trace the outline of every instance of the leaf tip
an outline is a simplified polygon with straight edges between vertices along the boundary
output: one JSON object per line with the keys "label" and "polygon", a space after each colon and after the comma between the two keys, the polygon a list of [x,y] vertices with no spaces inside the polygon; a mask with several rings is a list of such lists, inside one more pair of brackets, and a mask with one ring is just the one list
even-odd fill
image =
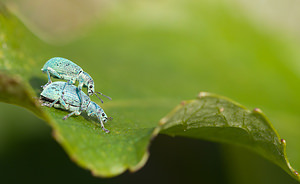
{"label": "leaf tip", "polygon": [[146,151],[140,161],[134,166],[133,167],[129,167],[129,171],[131,172],[135,172],[141,169],[146,163],[149,157],[149,153],[150,152]]}

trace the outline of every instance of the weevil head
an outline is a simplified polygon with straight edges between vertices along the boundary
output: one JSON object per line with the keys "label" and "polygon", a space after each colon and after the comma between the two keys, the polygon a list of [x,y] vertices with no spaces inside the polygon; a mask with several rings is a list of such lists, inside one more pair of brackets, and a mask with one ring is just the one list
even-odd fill
{"label": "weevil head", "polygon": [[88,96],[90,96],[94,94],[95,93],[94,86],[94,81],[92,79],[88,82],[87,86],[88,90]]}
{"label": "weevil head", "polygon": [[100,115],[98,116],[102,116],[99,118],[102,119],[102,120],[105,124],[108,120],[106,113],[104,111],[99,113]]}
{"label": "weevil head", "polygon": [[91,101],[87,108],[86,113],[87,111],[88,116],[93,116],[93,115],[98,117],[99,119],[100,120],[104,122],[104,123],[107,122],[108,118],[106,114],[103,110],[99,105],[92,101]]}
{"label": "weevil head", "polygon": [[100,108],[97,109],[97,113],[100,120],[102,120],[105,124],[107,122],[108,118],[106,114],[103,109],[99,106],[98,107]]}
{"label": "weevil head", "polygon": [[92,78],[88,73],[84,72],[82,72],[81,79],[82,77],[82,81],[85,87],[86,85],[87,87],[88,93],[88,97],[89,96],[93,95],[95,91],[94,88],[94,82]]}

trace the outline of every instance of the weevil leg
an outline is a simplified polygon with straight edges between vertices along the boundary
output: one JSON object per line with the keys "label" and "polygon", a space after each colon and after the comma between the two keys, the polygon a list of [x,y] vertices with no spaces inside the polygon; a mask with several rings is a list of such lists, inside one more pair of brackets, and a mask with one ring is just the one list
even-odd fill
{"label": "weevil leg", "polygon": [[77,79],[75,78],[73,78],[69,80],[68,83],[69,84],[71,85],[75,83]]}
{"label": "weevil leg", "polygon": [[41,87],[44,89],[50,84],[52,83],[51,78],[51,74],[60,79],[62,78],[56,71],[49,67],[48,66],[46,70],[45,70],[47,74],[48,80],[47,84],[46,84],[43,86]]}
{"label": "weevil leg", "polygon": [[65,120],[74,114],[75,114],[75,111],[63,117],[63,120]]}
{"label": "weevil leg", "polygon": [[82,113],[78,111],[74,111],[69,114],[65,116],[64,116],[63,120],[65,120],[71,116],[75,114],[75,115],[79,115]]}
{"label": "weevil leg", "polygon": [[49,70],[47,70],[48,84],[52,83],[52,82]]}
{"label": "weevil leg", "polygon": [[[67,83],[65,83],[62,89],[62,97],[61,95],[62,99],[64,99],[64,91],[66,86],[69,85],[70,85],[68,81]],[[63,102],[64,104],[66,103],[64,102]],[[66,106],[65,104],[64,106]]]}
{"label": "weevil leg", "polygon": [[82,96],[81,92],[83,84],[84,83],[80,83],[77,88],[76,92],[79,98],[80,102],[80,110],[82,111],[84,107],[83,108]]}
{"label": "weevil leg", "polygon": [[[62,79],[62,76],[59,74],[53,69],[49,67],[47,67],[47,72],[48,72],[56,77],[60,79]],[[51,80],[50,79],[50,81],[51,81]]]}
{"label": "weevil leg", "polygon": [[[66,86],[67,85],[69,84],[67,83],[66,82],[62,89],[62,92],[63,92]],[[62,93],[62,95],[63,94],[65,93]]]}
{"label": "weevil leg", "polygon": [[[61,105],[62,105],[64,109],[69,110],[69,105],[65,103],[64,99],[60,98],[56,100],[55,101],[48,105],[44,105],[49,107],[50,107],[50,108],[54,106],[55,107],[61,107],[62,109]],[[56,106],[54,105],[58,102],[61,103],[57,105],[59,106]]]}
{"label": "weevil leg", "polygon": [[54,104],[53,107],[58,108],[62,108],[63,109],[61,104]]}
{"label": "weevil leg", "polygon": [[106,132],[106,133],[110,133],[110,131],[104,127],[103,121],[101,119],[100,121],[102,130]]}
{"label": "weevil leg", "polygon": [[48,106],[51,108],[56,102],[57,102],[60,100],[58,99],[56,100]]}
{"label": "weevil leg", "polygon": [[63,92],[65,89],[67,85],[71,85],[75,83],[76,82],[73,83],[72,81],[74,80],[72,79],[67,82],[65,84],[62,89],[62,99],[64,95],[64,92]]}
{"label": "weevil leg", "polygon": [[45,106],[50,107],[50,103],[44,102],[46,103],[42,103],[41,106]]}
{"label": "weevil leg", "polygon": [[67,82],[66,82],[62,90],[63,91],[67,85],[71,85],[75,83],[76,79],[74,80],[75,79],[71,79]]}
{"label": "weevil leg", "polygon": [[58,99],[61,105],[67,110],[71,109],[69,108],[71,107],[67,104],[66,103],[62,95],[62,98],[60,98]]}
{"label": "weevil leg", "polygon": [[47,70],[46,73],[47,73],[48,81],[44,86],[41,86],[44,90],[48,85],[52,83],[49,70]]}

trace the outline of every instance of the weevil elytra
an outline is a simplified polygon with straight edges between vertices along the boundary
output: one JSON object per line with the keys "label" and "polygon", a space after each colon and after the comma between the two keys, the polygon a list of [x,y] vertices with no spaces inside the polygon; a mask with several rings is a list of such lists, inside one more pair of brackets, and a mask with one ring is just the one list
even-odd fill
{"label": "weevil elytra", "polygon": [[82,87],[86,85],[88,92],[88,96],[95,94],[101,101],[103,104],[103,100],[97,95],[97,93],[111,100],[111,98],[105,95],[100,92],[95,92],[94,87],[94,82],[92,78],[88,73],[84,72],[82,68],[76,64],[69,60],[61,57],[55,57],[50,59],[45,63],[45,64],[41,70],[46,73],[47,73],[48,79],[48,83],[42,87],[45,89],[49,84],[53,83],[52,82],[50,76],[68,81],[69,82],[65,84],[73,84],[77,81],[79,82],[78,87],[79,91],[78,89],[79,100],[83,99],[81,95]]}
{"label": "weevil elytra", "polygon": [[72,112],[63,118],[64,120],[73,115],[79,115],[84,111],[86,111],[87,115],[90,116],[96,116],[100,122],[102,130],[109,134],[109,130],[105,129],[104,124],[102,123],[106,123],[108,119],[107,116],[104,111],[99,105],[92,101],[90,99],[84,92],[80,91],[82,98],[82,102],[79,98],[77,91],[78,90],[76,86],[72,85],[66,85],[66,82],[53,82],[51,83],[45,87],[41,94],[40,99],[43,103],[42,105],[45,106],[59,108],[70,111]]}

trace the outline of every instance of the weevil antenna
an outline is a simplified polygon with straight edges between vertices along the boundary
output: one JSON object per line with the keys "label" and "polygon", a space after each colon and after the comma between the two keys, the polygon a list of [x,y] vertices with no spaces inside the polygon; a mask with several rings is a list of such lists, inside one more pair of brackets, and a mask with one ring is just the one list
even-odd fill
{"label": "weevil antenna", "polygon": [[100,99],[101,103],[103,103],[103,101],[95,92],[94,94]]}
{"label": "weevil antenna", "polygon": [[109,99],[110,100],[112,100],[112,98],[103,94],[100,92],[95,92]]}

